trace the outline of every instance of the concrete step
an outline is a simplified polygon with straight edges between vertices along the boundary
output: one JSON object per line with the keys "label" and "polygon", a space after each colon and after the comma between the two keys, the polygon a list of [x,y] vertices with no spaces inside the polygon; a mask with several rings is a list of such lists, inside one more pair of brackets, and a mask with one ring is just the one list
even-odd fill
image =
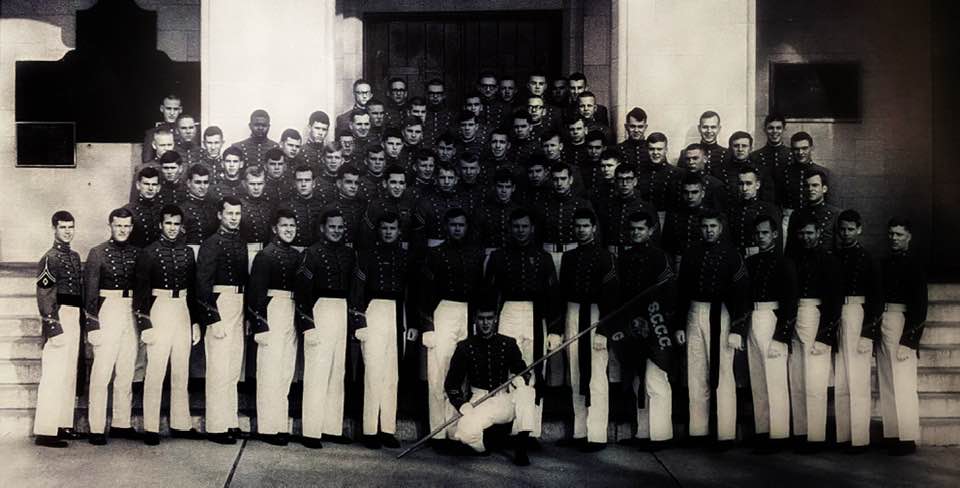
{"label": "concrete step", "polygon": [[947,345],[951,344],[955,345],[960,344],[960,321],[952,322],[926,322],[921,340],[921,345]]}
{"label": "concrete step", "polygon": [[941,283],[928,285],[928,300],[945,301],[960,301],[960,284],[954,283],[945,284]]}
{"label": "concrete step", "polygon": [[39,383],[40,377],[41,363],[39,359],[0,359],[0,384],[34,384]]}
{"label": "concrete step", "polygon": [[[918,370],[918,392],[923,393],[945,393],[956,392],[960,393],[960,368],[938,368],[920,367]],[[878,390],[878,379],[876,369],[873,369],[871,373],[871,381],[872,389],[875,395]]]}
{"label": "concrete step", "polygon": [[5,337],[41,337],[41,330],[40,319],[35,310],[32,314],[26,315],[0,315],[0,338]]}
{"label": "concrete step", "polygon": [[960,368],[960,345],[922,345],[919,350],[919,367],[933,367]]}
{"label": "concrete step", "polygon": [[37,302],[36,295],[32,293],[30,294],[9,294],[0,296],[0,314],[7,315],[38,315]]}
{"label": "concrete step", "polygon": [[0,384],[0,410],[5,409],[17,409],[34,408],[36,404],[38,384]]}
{"label": "concrete step", "polygon": [[37,280],[34,272],[27,274],[7,274],[6,276],[0,275],[0,295],[19,294],[24,294],[35,293]]}
{"label": "concrete step", "polygon": [[0,337],[0,358],[5,359],[40,359],[42,351],[42,337],[28,337],[24,338],[8,337]]}
{"label": "concrete step", "polygon": [[928,302],[928,313],[927,320],[933,322],[951,322],[960,321],[960,301],[942,301],[938,300]]}
{"label": "concrete step", "polygon": [[[955,416],[960,414],[960,393],[956,392],[937,393],[931,392],[923,392],[919,393],[920,409],[920,414],[922,418],[946,418]],[[873,416],[881,416],[879,394],[874,391],[871,411]]]}

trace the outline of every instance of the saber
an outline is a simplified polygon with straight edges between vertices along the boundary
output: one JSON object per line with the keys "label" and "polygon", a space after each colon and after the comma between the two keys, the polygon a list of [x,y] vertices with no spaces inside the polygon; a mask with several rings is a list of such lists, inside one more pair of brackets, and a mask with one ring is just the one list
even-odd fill
{"label": "saber", "polygon": [[[602,325],[613,320],[625,311],[631,308],[643,298],[654,290],[673,279],[672,275],[650,286],[609,314],[565,341],[559,346],[533,362],[521,372],[512,376],[505,382],[490,391],[477,400],[469,403],[474,407],[476,407],[510,385],[515,379],[533,371],[536,367],[556,354],[564,350],[583,336]],[[399,454],[396,459],[402,458],[407,454],[416,450],[427,441],[463,416],[460,412],[456,411],[453,417],[448,420]],[[557,322],[559,318],[554,320],[551,324]]]}

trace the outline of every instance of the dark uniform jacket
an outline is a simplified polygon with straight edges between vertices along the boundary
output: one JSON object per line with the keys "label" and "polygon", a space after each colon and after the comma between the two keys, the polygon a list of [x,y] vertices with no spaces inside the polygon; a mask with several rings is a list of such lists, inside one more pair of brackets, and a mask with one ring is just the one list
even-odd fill
{"label": "dark uniform jacket", "polygon": [[214,292],[214,286],[219,285],[238,286],[243,293],[243,288],[247,283],[248,256],[246,247],[239,231],[231,231],[221,227],[217,232],[205,240],[199,250],[197,258],[196,289],[197,301],[199,308],[199,324],[204,327],[221,321],[217,303],[219,294]]}
{"label": "dark uniform jacket", "polygon": [[[770,216],[777,226],[771,230],[782,232],[780,211],[773,203],[757,199],[751,200],[740,200],[727,211],[729,218],[727,225],[732,240],[737,249],[743,254],[748,247],[757,247],[754,222],[761,215]],[[776,245],[782,248],[779,238]]]}
{"label": "dark uniform jacket", "polygon": [[237,147],[243,154],[243,158],[247,167],[255,164],[263,166],[266,162],[266,154],[270,149],[279,147],[278,143],[268,138],[256,139],[252,137],[247,138],[234,144],[231,147]]}
{"label": "dark uniform jacket", "polygon": [[499,334],[495,334],[489,338],[474,336],[459,342],[453,355],[444,383],[444,389],[452,405],[457,409],[471,399],[470,388],[473,387],[489,391],[504,383],[514,374],[519,374],[527,368],[515,339]]}
{"label": "dark uniform jacket", "polygon": [[271,297],[267,294],[269,290],[275,290],[294,291],[297,270],[301,259],[301,254],[286,243],[275,237],[254,259],[249,278],[249,284],[245,291],[245,303],[252,330],[255,334],[271,331],[267,319],[267,310]]}
{"label": "dark uniform jacket", "polygon": [[574,233],[574,213],[581,208],[593,209],[592,204],[584,198],[575,196],[570,193],[566,195],[558,195],[554,193],[544,201],[533,203],[531,208],[536,220],[538,237],[542,243],[564,244],[577,242]]}
{"label": "dark uniform jacket", "polygon": [[683,173],[680,169],[667,163],[656,164],[648,163],[639,165],[637,189],[644,200],[651,203],[657,210],[664,211],[677,207],[677,200]]}
{"label": "dark uniform jacket", "polygon": [[286,204],[296,194],[292,171],[287,171],[279,178],[274,178],[266,173],[263,196],[276,207]]}
{"label": "dark uniform jacket", "polygon": [[[409,255],[397,242],[389,244],[378,241],[370,247],[359,252],[357,259],[348,301],[350,308],[364,314],[370,301],[374,299],[395,300],[396,326],[395,338],[398,343],[398,351],[403,351],[402,344],[404,328],[404,302],[407,285],[412,271],[409,265]],[[366,327],[366,320],[347,321],[351,325],[348,337],[352,337],[357,327]]]}
{"label": "dark uniform jacket", "polygon": [[627,196],[617,193],[610,198],[601,200],[598,209],[601,233],[605,244],[611,246],[622,246],[630,244],[630,214],[639,211],[645,211],[656,218],[656,209],[640,198],[640,194],[635,191],[632,195]]}
{"label": "dark uniform jacket", "polygon": [[498,248],[506,246],[510,238],[510,214],[521,206],[512,200],[508,202],[501,202],[495,196],[491,196],[476,210],[476,229],[482,244],[486,248]]}
{"label": "dark uniform jacket", "polygon": [[[357,197],[349,198],[338,192],[338,196],[320,210],[319,216],[323,215],[327,212],[335,209],[340,211],[343,215],[346,228],[346,232],[343,238],[343,242],[352,245],[361,238],[363,226],[363,220],[367,206],[366,202]],[[315,241],[322,240],[319,224],[318,224],[315,230]]]}
{"label": "dark uniform jacket", "polygon": [[763,167],[772,175],[776,175],[781,174],[784,168],[793,161],[790,148],[785,144],[781,143],[781,145],[773,146],[768,143],[763,147],[750,153],[750,159],[753,164]]}
{"label": "dark uniform jacket", "polygon": [[156,132],[163,129],[170,131],[174,137],[175,145],[179,142],[180,138],[174,123],[162,122],[156,122],[154,127],[146,130],[142,147],[141,160],[144,163],[148,162],[155,159],[156,152],[153,148],[153,139]]}
{"label": "dark uniform jacket", "polygon": [[928,299],[927,282],[923,264],[913,254],[906,252],[894,252],[882,262],[882,294],[884,303],[897,303],[906,305],[905,323],[899,344],[916,350],[919,346],[927,316]]}
{"label": "dark uniform jacket", "polygon": [[345,245],[343,241],[334,243],[324,238],[314,244],[304,251],[300,265],[296,272],[296,293],[300,319],[297,323],[301,332],[327,325],[313,323],[313,308],[318,298],[348,298],[356,264],[356,254],[353,249]]}
{"label": "dark uniform jacket", "polygon": [[135,284],[135,270],[136,262],[140,249],[126,242],[120,243],[111,239],[106,242],[94,247],[89,251],[84,270],[84,307],[86,318],[87,332],[100,329],[99,312],[104,300],[99,294],[100,290],[122,290],[125,296],[131,297]]}
{"label": "dark uniform jacket", "polygon": [[173,290],[175,298],[183,298],[179,295],[185,289],[191,323],[197,323],[199,318],[196,311],[195,276],[195,259],[192,251],[186,245],[182,237],[173,242],[162,235],[158,240],[149,245],[139,253],[136,265],[136,276],[133,300],[134,313],[141,331],[154,327],[150,318],[150,312],[156,297],[151,294],[153,289]]}
{"label": "dark uniform jacket", "polygon": [[532,155],[541,149],[541,141],[538,135],[531,133],[530,138],[523,140],[518,139],[515,137],[511,137],[511,146],[508,152],[508,158],[518,164],[523,165],[530,159]]}
{"label": "dark uniform jacket", "polygon": [[[710,174],[722,182],[726,202],[736,202],[739,196],[739,172],[741,168],[749,163],[749,161],[739,162],[733,159],[727,159],[711,166]],[[776,201],[775,194],[775,185],[771,172],[764,167],[758,167],[759,174],[757,176],[760,183],[760,188],[758,194],[758,199],[772,203]]]}
{"label": "dark uniform jacket", "polygon": [[63,329],[60,322],[59,311],[60,306],[67,305],[83,308],[83,286],[79,254],[71,249],[69,243],[55,242],[51,249],[47,251],[38,263],[36,287],[38,307],[41,319],[41,331],[44,338],[48,339],[63,333]]}
{"label": "dark uniform jacket", "polygon": [[791,257],[795,260],[798,278],[798,294],[800,298],[813,298],[820,299],[822,303],[818,306],[820,313],[820,318],[816,340],[831,347],[835,346],[843,299],[843,277],[841,264],[835,255],[819,246],[814,249],[800,249]]}
{"label": "dark uniform jacket", "polygon": [[291,245],[307,247],[314,243],[318,238],[320,231],[317,227],[325,205],[323,201],[314,193],[308,198],[302,196],[298,194],[289,200],[285,206],[294,214],[297,225],[297,234]]}
{"label": "dark uniform jacket", "polygon": [[385,175],[382,173],[378,175],[372,173],[368,170],[365,170],[359,179],[359,187],[357,197],[365,202],[369,202],[384,196],[384,191],[383,184]]}
{"label": "dark uniform jacket", "polygon": [[208,196],[215,205],[226,196],[241,197],[244,193],[244,189],[242,185],[243,179],[239,177],[233,180],[227,179],[223,173],[217,173],[217,177],[215,183],[210,187],[210,191]]}
{"label": "dark uniform jacket", "polygon": [[[706,143],[700,140],[700,144],[703,148],[704,172],[712,173],[715,166],[725,162],[728,158],[728,149],[716,143]],[[682,149],[678,158],[677,166],[684,169],[689,167],[685,149]]]}
{"label": "dark uniform jacket", "polygon": [[863,304],[864,316],[860,336],[871,340],[878,338],[879,326],[883,309],[879,277],[872,258],[859,242],[853,246],[847,247],[837,246],[835,253],[843,268],[842,274],[844,279],[843,288],[843,296],[861,296],[866,298],[864,306]]}
{"label": "dark uniform jacket", "polygon": [[444,219],[446,212],[454,208],[461,208],[465,210],[465,205],[460,194],[455,191],[442,191],[438,190],[422,195],[416,204],[413,220],[413,227],[422,234],[423,239],[445,239],[447,234]]}
{"label": "dark uniform jacket", "polygon": [[199,145],[194,142],[187,143],[181,140],[175,145],[174,151],[180,154],[183,167],[187,168],[204,160],[205,150]]}
{"label": "dark uniform jacket", "polygon": [[451,111],[445,108],[435,108],[428,105],[423,127],[423,143],[429,146],[433,146],[438,138],[452,126],[457,116]]}
{"label": "dark uniform jacket", "polygon": [[[675,256],[681,256],[692,247],[702,241],[701,217],[707,209],[703,205],[693,208],[681,208],[674,211],[668,211],[665,217],[661,243],[663,250]],[[721,240],[727,240],[726,236],[721,236]]]}
{"label": "dark uniform jacket", "polygon": [[186,199],[178,203],[183,213],[183,223],[181,233],[185,238],[188,245],[200,245],[206,238],[215,233],[219,224],[217,218],[217,204],[208,198],[199,199],[189,194]]}
{"label": "dark uniform jacket", "polygon": [[775,313],[777,319],[773,336],[773,340],[789,345],[794,332],[797,312],[798,289],[796,269],[792,261],[784,256],[779,245],[775,244],[770,250],[762,251],[746,259],[746,264],[750,280],[752,302],[778,302],[778,307]]}
{"label": "dark uniform jacket", "polygon": [[[671,375],[676,374],[675,351],[671,331],[677,328],[674,321],[686,319],[676,316],[677,300],[676,276],[671,267],[671,258],[662,250],[650,242],[634,245],[620,253],[617,259],[617,270],[620,281],[619,305],[626,308],[624,320],[611,324],[625,333],[626,343],[622,346],[621,363],[632,364],[638,373],[645,370],[645,359],[649,358],[661,369]],[[658,283],[663,284],[642,296],[640,294]],[[636,357],[632,352],[639,352],[641,357]],[[618,340],[616,332],[612,339]],[[637,399],[642,406],[642,397]]]}
{"label": "dark uniform jacket", "polygon": [[632,163],[638,166],[649,163],[650,159],[646,140],[633,140],[628,138],[619,144],[617,146],[623,158],[623,162]]}
{"label": "dark uniform jacket", "polygon": [[160,214],[163,205],[156,196],[152,199],[146,199],[139,195],[136,200],[124,206],[134,214],[133,225],[133,230],[128,240],[131,245],[142,248],[155,241],[161,236],[160,224],[162,216]]}
{"label": "dark uniform jacket", "polygon": [[831,201],[837,193],[837,189],[833,187],[833,179],[830,171],[826,168],[813,162],[807,163],[792,162],[782,168],[782,172],[773,174],[775,183],[777,203],[783,208],[797,210],[810,205],[805,196],[805,180],[812,170],[819,170],[827,176],[830,188],[827,199]]}
{"label": "dark uniform jacket", "polygon": [[403,242],[410,242],[412,235],[412,221],[415,202],[404,192],[399,199],[388,196],[373,201],[368,204],[364,213],[363,222],[363,237],[360,243],[365,247],[372,246],[378,239],[377,219],[388,213],[395,213],[399,218],[399,227],[400,233],[399,240]]}
{"label": "dark uniform jacket", "polygon": [[325,166],[324,155],[325,157],[324,147],[324,143],[317,141],[305,141],[301,149],[299,156],[301,156],[304,163],[312,169],[315,175],[319,175]]}
{"label": "dark uniform jacket", "polygon": [[241,207],[242,213],[240,228],[240,234],[244,243],[262,243],[264,245],[270,241],[272,235],[271,222],[273,216],[274,208],[272,204],[263,196],[255,198],[249,196],[245,196],[241,199],[242,203]]}
{"label": "dark uniform jacket", "polygon": [[790,219],[786,239],[786,251],[787,255],[792,257],[794,253],[798,252],[802,245],[799,241],[796,234],[799,229],[799,223],[808,216],[813,216],[820,225],[821,232],[820,241],[820,245],[826,249],[833,249],[835,245],[835,229],[840,209],[825,202],[820,203],[812,206],[807,206],[794,212]]}
{"label": "dark uniform jacket", "polygon": [[464,242],[449,239],[442,244],[428,250],[424,267],[420,271],[420,296],[423,327],[425,331],[433,330],[432,316],[435,309],[441,301],[446,300],[470,303],[477,295],[483,286],[485,252],[483,248]]}

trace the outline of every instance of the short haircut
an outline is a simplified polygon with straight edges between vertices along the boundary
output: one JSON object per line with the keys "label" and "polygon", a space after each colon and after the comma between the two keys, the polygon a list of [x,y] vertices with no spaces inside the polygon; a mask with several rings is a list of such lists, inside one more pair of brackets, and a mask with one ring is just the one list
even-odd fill
{"label": "short haircut", "polygon": [[476,115],[471,111],[465,110],[461,110],[458,116],[457,121],[462,123],[467,121],[476,119]]}
{"label": "short haircut", "polygon": [[779,233],[780,229],[780,225],[773,217],[768,214],[760,214],[754,219],[753,223],[754,229],[764,222],[768,223],[772,231]]}
{"label": "short haircut", "polygon": [[500,125],[493,128],[490,132],[491,140],[493,135],[498,135],[505,136],[509,138],[509,131],[504,125]]}
{"label": "short haircut", "polygon": [[805,213],[791,218],[791,224],[793,218],[796,218],[796,225],[795,229],[799,230],[807,226],[812,225],[818,230],[822,230],[822,226],[819,220],[814,215]]}
{"label": "short haircut", "polygon": [[568,81],[582,81],[586,82],[586,78],[584,74],[580,72],[575,72],[571,74],[570,74],[568,78],[567,77]]}
{"label": "short haircut", "polygon": [[143,179],[155,178],[159,178],[160,174],[157,168],[151,167],[144,167],[138,172],[138,176],[137,180],[139,181]]}
{"label": "short haircut", "polygon": [[218,211],[222,211],[226,209],[225,205],[230,204],[228,205],[235,206],[242,206],[242,201],[238,198],[234,196],[228,195],[220,199],[218,203]]}
{"label": "short haircut", "polygon": [[706,119],[713,118],[715,118],[714,117],[718,119],[718,124],[720,121],[720,115],[716,112],[712,110],[707,110],[700,115],[699,122],[701,122]]}
{"label": "short haircut", "polygon": [[384,142],[389,138],[403,139],[400,129],[396,127],[389,127],[384,131],[383,136],[383,140]]}
{"label": "short haircut", "polygon": [[331,141],[324,145],[324,154],[331,154],[337,152],[342,152],[342,145],[337,141]]}
{"label": "short haircut", "polygon": [[589,91],[584,91],[578,95],[578,99],[587,98],[592,98],[596,99],[596,95],[593,92]]}
{"label": "short haircut", "polygon": [[541,100],[542,103],[544,99],[542,96],[530,93],[526,97],[528,101],[532,99],[537,99]]}
{"label": "short haircut", "polygon": [[639,122],[643,122],[647,120],[647,114],[643,108],[637,107],[633,107],[627,114],[625,119],[627,122],[631,118]]}
{"label": "short haircut", "polygon": [[841,211],[837,218],[838,223],[841,221],[854,223],[856,226],[861,227],[862,225],[862,219],[860,213],[855,210],[851,209],[848,209]]}
{"label": "short haircut", "polygon": [[304,173],[308,172],[311,173],[311,177],[315,176],[314,175],[314,171],[313,169],[310,165],[304,164],[299,164],[294,170],[294,175],[297,173]]}
{"label": "short haircut", "polygon": [[448,162],[438,162],[435,167],[435,171],[437,175],[442,171],[453,173],[455,176],[457,173],[456,169]]}
{"label": "short haircut", "polygon": [[378,98],[374,97],[369,100],[366,105],[367,108],[374,106],[378,106],[385,107],[385,105],[384,101]]}
{"label": "short haircut", "polygon": [[171,100],[182,101],[180,96],[177,94],[173,93],[169,93],[163,97],[162,102],[166,100]]}
{"label": "short haircut", "polygon": [[571,176],[573,176],[572,173],[571,166],[563,161],[558,161],[551,164],[550,169],[550,173],[559,173],[565,171]]}
{"label": "short haircut", "polygon": [[753,174],[759,179],[760,172],[759,168],[752,163],[748,163],[741,166],[738,171],[738,175]]}
{"label": "short haircut", "polygon": [[597,218],[596,214],[592,209],[584,207],[576,209],[573,216],[574,220],[581,219],[588,219],[593,225],[597,225]]}
{"label": "short haircut", "polygon": [[394,83],[403,83],[406,88],[407,83],[405,82],[407,81],[402,78],[398,77],[391,77],[388,81],[388,85],[392,85]]}
{"label": "short haircut", "polygon": [[506,183],[508,182],[515,185],[516,183],[516,179],[513,172],[506,168],[500,168],[495,171],[494,178],[494,183]]}
{"label": "short haircut", "polygon": [[621,164],[616,167],[614,174],[619,175],[630,173],[634,174],[636,177],[639,173],[639,169],[637,165],[633,163],[624,163],[626,164]]}
{"label": "short haircut", "polygon": [[448,210],[444,213],[443,222],[447,223],[451,220],[457,218],[463,217],[469,222],[467,214],[463,208],[455,207]]}
{"label": "short haircut", "polygon": [[355,80],[352,87],[354,91],[355,91],[358,86],[362,84],[365,84],[369,86],[373,86],[372,85],[368,80],[361,78],[356,80]]}
{"label": "short haircut", "polygon": [[177,216],[183,217],[183,212],[180,206],[173,204],[168,204],[163,206],[160,212],[161,219],[162,221],[163,217],[170,216],[172,217]]}
{"label": "short haircut", "polygon": [[649,227],[654,227],[658,221],[654,219],[653,215],[649,211],[643,210],[639,210],[632,212],[629,216],[629,222],[641,222],[645,223]]}
{"label": "short haircut", "polygon": [[509,81],[516,82],[515,77],[512,75],[503,75],[499,80],[500,84],[501,83],[505,81]]}
{"label": "short haircut", "polygon": [[796,133],[791,136],[790,142],[792,146],[795,142],[805,141],[809,142],[812,147],[813,143],[813,139],[811,135],[804,131],[801,131]]}
{"label": "short haircut", "polygon": [[52,215],[51,220],[51,225],[55,228],[59,222],[75,222],[75,218],[69,211],[63,210],[58,210]]}
{"label": "short haircut", "polygon": [[605,147],[608,143],[607,138],[603,132],[599,130],[590,130],[587,134],[585,138],[585,142],[601,141],[601,142]]}
{"label": "short haircut", "polygon": [[781,122],[785,127],[786,121],[785,117],[781,114],[777,113],[770,113],[765,117],[763,126],[765,127],[772,122]]}
{"label": "short haircut", "polygon": [[375,222],[378,228],[382,223],[399,223],[400,218],[398,214],[392,211],[388,211],[383,213],[378,216]]}
{"label": "short haircut", "polygon": [[280,219],[284,218],[289,219],[296,221],[296,215],[290,210],[286,208],[279,208],[274,212],[272,220],[272,225],[275,226],[279,224]]}
{"label": "short haircut", "polygon": [[328,223],[329,219],[337,217],[344,218],[343,212],[339,209],[334,208],[326,210],[322,213],[318,221],[322,227]]}
{"label": "short haircut", "polygon": [[550,164],[545,155],[541,151],[537,151],[532,154],[523,165],[527,168],[535,166],[543,166],[544,168],[548,168]]}
{"label": "short haircut", "polygon": [[284,154],[279,147],[274,147],[270,149],[265,153],[265,158],[267,161],[271,161],[283,160]]}
{"label": "short haircut", "polygon": [[[412,116],[408,116],[403,119],[402,127],[405,128],[409,127],[418,126],[418,125],[422,127],[424,123],[419,117]],[[414,105],[413,101],[411,101],[411,104]]]}
{"label": "short haircut", "polygon": [[384,174],[388,179],[392,175],[403,175],[406,179],[406,172],[403,167],[397,164],[391,164],[386,167]]}
{"label": "short haircut", "polygon": [[223,133],[221,128],[217,126],[208,126],[203,133],[203,138],[218,136],[223,137]]}
{"label": "short haircut", "polygon": [[806,172],[804,179],[805,182],[807,180],[818,175],[823,186],[828,186],[828,178],[825,172],[819,169],[814,168]]}
{"label": "short haircut", "polygon": [[430,159],[437,160],[437,155],[433,150],[426,148],[420,148],[416,154],[416,159],[418,162],[422,161],[426,161]]}
{"label": "short haircut", "polygon": [[563,122],[565,126],[570,126],[574,125],[579,122],[587,123],[583,116],[577,113],[571,113],[563,116]]}
{"label": "short haircut", "polygon": [[484,78],[494,78],[496,81],[497,77],[496,75],[493,71],[489,70],[484,70],[479,73],[479,74],[477,78],[478,81]]}
{"label": "short haircut", "polygon": [[718,220],[722,225],[724,222],[724,217],[722,213],[716,210],[712,209],[704,209],[700,214],[700,220],[701,222],[705,220],[713,219]]}
{"label": "short haircut", "polygon": [[510,213],[509,220],[512,222],[526,218],[527,218],[533,221],[530,211],[525,208],[520,207],[514,210]]}
{"label": "short haircut", "polygon": [[380,153],[385,151],[383,146],[379,144],[371,144],[365,147],[365,154],[367,155]]}
{"label": "short haircut", "polygon": [[436,143],[437,147],[441,143],[448,145],[456,145],[456,136],[449,131],[447,131],[442,134],[436,139]]}
{"label": "short haircut", "polygon": [[699,143],[691,143],[684,149],[684,153],[691,151],[697,150],[704,154],[705,151],[703,146]]}
{"label": "short haircut", "polygon": [[473,163],[479,164],[480,160],[479,161],[479,157],[476,153],[469,151],[465,151],[458,156],[459,161],[462,163],[475,164]]}
{"label": "short haircut", "polygon": [[186,181],[191,181],[194,176],[205,176],[209,177],[211,173],[209,169],[205,165],[199,164],[194,164],[187,169],[186,176]]}
{"label": "short haircut", "polygon": [[336,177],[337,180],[341,180],[347,175],[354,175],[359,177],[361,173],[358,169],[351,164],[344,164],[338,169]]}
{"label": "short haircut", "polygon": [[178,125],[180,121],[184,119],[189,119],[193,121],[194,121],[194,125],[196,125],[196,119],[193,115],[186,113],[182,113],[176,118],[176,122]]}
{"label": "short haircut", "polygon": [[427,104],[426,100],[424,97],[420,96],[415,96],[411,98],[410,98],[408,102],[409,105],[412,106],[416,105],[417,106],[426,106]]}
{"label": "short haircut", "polygon": [[162,127],[156,129],[153,134],[153,139],[155,139],[159,137],[160,136],[169,135],[167,136],[173,137],[173,131],[170,129],[166,127]]}
{"label": "short haircut", "polygon": [[560,133],[553,129],[549,129],[542,134],[541,140],[541,144],[554,138],[557,138],[562,144],[563,139]]}
{"label": "short haircut", "polygon": [[267,111],[263,109],[256,109],[251,113],[250,118],[251,123],[256,118],[266,118],[269,123],[270,117]]}
{"label": "short haircut", "polygon": [[112,223],[115,218],[123,219],[124,218],[133,218],[133,212],[127,208],[121,207],[111,211],[108,216],[108,223]]}
{"label": "short haircut", "polygon": [[430,86],[440,86],[445,88],[445,84],[444,81],[438,78],[432,78],[423,86],[426,88]]}
{"label": "short haircut", "polygon": [[357,108],[359,109],[355,109],[351,110],[350,115],[350,121],[353,122],[356,117],[361,116],[369,116],[369,112],[365,109],[363,109]]}
{"label": "short haircut", "polygon": [[912,233],[913,227],[912,222],[908,219],[900,216],[896,216],[889,219],[887,226],[888,229],[895,227],[902,227],[908,232]]}
{"label": "short haircut", "polygon": [[666,135],[660,132],[653,132],[647,136],[646,140],[648,144],[659,143],[667,143],[668,141]]}
{"label": "short haircut", "polygon": [[618,161],[618,163],[622,161],[623,157],[620,151],[610,148],[601,152],[600,158],[601,162],[603,160],[614,159]]}
{"label": "short haircut", "polygon": [[245,168],[243,174],[245,178],[251,176],[257,178],[261,177],[265,177],[265,171],[263,167],[259,165],[252,165]]}
{"label": "short haircut", "polygon": [[159,161],[160,165],[168,164],[173,163],[179,165],[182,163],[182,156],[177,152],[172,150],[166,152],[160,157]]}
{"label": "short haircut", "polygon": [[528,124],[532,124],[532,120],[528,112],[524,109],[518,109],[513,111],[512,118],[515,122],[518,119],[524,119]]}
{"label": "short haircut", "polygon": [[312,112],[307,123],[311,126],[317,122],[322,123],[329,126],[330,120],[328,114],[321,110]]}
{"label": "short haircut", "polygon": [[744,139],[748,139],[750,144],[752,145],[754,141],[752,135],[747,132],[743,131],[736,131],[729,137],[728,142],[728,146],[732,146],[735,140]]}
{"label": "short haircut", "polygon": [[686,173],[681,180],[681,186],[698,185],[702,188],[705,188],[705,184],[703,178],[699,174],[693,173]]}
{"label": "short haircut", "polygon": [[477,98],[482,100],[482,96],[480,92],[478,90],[474,89],[473,90],[469,90],[463,97],[465,103],[467,99],[473,98]]}
{"label": "short haircut", "polygon": [[242,161],[244,160],[244,156],[243,152],[240,148],[235,146],[231,146],[224,151],[222,155],[224,159],[228,156],[236,156]]}

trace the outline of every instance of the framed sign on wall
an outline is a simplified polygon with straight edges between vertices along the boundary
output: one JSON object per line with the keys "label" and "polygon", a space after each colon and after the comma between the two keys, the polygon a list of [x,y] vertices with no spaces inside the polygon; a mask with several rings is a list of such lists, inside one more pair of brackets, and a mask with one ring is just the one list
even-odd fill
{"label": "framed sign on wall", "polygon": [[862,118],[862,70],[859,62],[791,63],[773,62],[770,67],[770,113],[780,113],[789,120],[804,122],[860,122]]}
{"label": "framed sign on wall", "polygon": [[34,168],[42,167],[53,168],[76,168],[76,138],[74,122],[29,122],[17,121],[16,126],[17,154],[16,166]]}

